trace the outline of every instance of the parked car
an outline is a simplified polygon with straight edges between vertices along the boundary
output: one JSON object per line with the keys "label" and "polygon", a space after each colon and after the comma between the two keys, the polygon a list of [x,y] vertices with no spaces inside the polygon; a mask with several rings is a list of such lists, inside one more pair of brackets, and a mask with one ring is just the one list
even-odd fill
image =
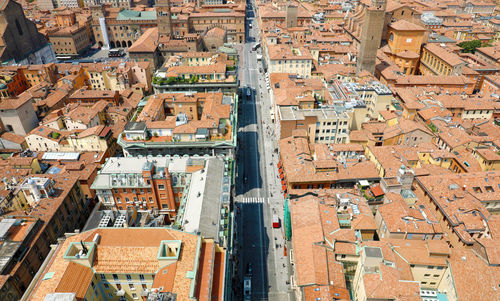
{"label": "parked car", "polygon": [[125,53],[123,49],[110,49],[108,53],[108,57],[121,57],[125,55]]}

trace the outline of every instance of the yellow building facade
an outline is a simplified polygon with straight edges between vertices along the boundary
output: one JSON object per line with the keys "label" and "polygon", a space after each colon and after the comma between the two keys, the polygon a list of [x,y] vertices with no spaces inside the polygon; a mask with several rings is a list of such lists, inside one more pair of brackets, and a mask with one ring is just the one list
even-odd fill
{"label": "yellow building facade", "polygon": [[500,170],[500,154],[490,149],[473,149],[472,153],[474,157],[478,162],[481,167],[482,170],[485,171]]}
{"label": "yellow building facade", "polygon": [[404,20],[400,20],[389,25],[387,38],[388,44],[388,50],[386,46],[384,52],[399,66],[402,73],[408,75],[416,74],[418,62],[420,55],[420,51],[422,43],[424,37],[425,29],[422,27]]}

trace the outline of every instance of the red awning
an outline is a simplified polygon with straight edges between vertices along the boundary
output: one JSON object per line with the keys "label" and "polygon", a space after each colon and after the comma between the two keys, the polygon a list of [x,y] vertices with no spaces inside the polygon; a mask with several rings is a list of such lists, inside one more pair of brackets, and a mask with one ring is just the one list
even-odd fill
{"label": "red awning", "polygon": [[281,165],[282,167],[280,160],[277,164],[277,167],[280,168],[281,168]]}
{"label": "red awning", "polygon": [[286,185],[282,185],[282,190],[284,193],[287,189]]}
{"label": "red awning", "polygon": [[282,185],[286,185],[286,181],[282,179],[281,182]]}
{"label": "red awning", "polygon": [[279,173],[283,173],[283,169],[281,168],[278,169]]}
{"label": "red awning", "polygon": [[282,180],[284,179],[284,175],[285,174],[281,173],[279,175]]}

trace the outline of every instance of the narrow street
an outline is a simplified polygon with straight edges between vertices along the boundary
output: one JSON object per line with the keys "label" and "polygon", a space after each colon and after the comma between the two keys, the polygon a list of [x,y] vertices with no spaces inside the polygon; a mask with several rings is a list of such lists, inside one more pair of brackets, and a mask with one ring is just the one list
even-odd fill
{"label": "narrow street", "polygon": [[[240,102],[237,164],[236,197],[235,201],[236,219],[235,223],[237,256],[239,260],[238,271],[235,276],[234,291],[234,300],[243,300],[243,279],[246,274],[251,274],[252,288],[252,300],[294,300],[290,284],[291,269],[289,260],[285,253],[285,246],[283,222],[284,199],[281,193],[281,186],[276,165],[278,161],[278,140],[270,114],[271,103],[267,87],[266,78],[261,62],[257,60],[257,55],[262,53],[260,48],[253,49],[259,41],[258,23],[252,9],[252,3],[247,1],[247,21],[246,28],[247,32],[246,43],[240,47],[240,66],[239,70],[240,86],[242,90]],[[281,228],[272,228],[272,220],[274,213],[281,219]]]}

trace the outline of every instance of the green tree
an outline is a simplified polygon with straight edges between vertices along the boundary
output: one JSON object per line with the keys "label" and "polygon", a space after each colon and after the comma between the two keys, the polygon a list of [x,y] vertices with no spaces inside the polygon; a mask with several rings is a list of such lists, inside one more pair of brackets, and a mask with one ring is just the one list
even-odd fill
{"label": "green tree", "polygon": [[467,41],[459,43],[458,46],[462,48],[462,52],[467,53],[475,53],[476,50],[479,46],[480,48],[482,44],[480,40],[473,40],[471,41]]}
{"label": "green tree", "polygon": [[173,83],[178,81],[178,78],[176,77],[169,77],[161,84],[173,84]]}
{"label": "green tree", "polygon": [[199,76],[195,75],[193,76],[189,79],[189,83],[192,83],[190,84],[198,82],[198,77]]}

